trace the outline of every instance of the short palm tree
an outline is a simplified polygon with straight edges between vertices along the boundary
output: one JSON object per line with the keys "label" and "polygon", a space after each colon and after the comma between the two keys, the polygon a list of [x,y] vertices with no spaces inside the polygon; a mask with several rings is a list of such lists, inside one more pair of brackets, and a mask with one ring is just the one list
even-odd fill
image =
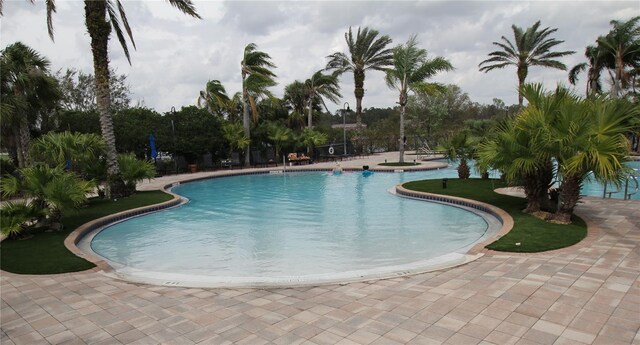
{"label": "short palm tree", "polygon": [[358,132],[361,132],[362,122],[362,101],[365,91],[364,87],[365,73],[368,70],[373,70],[384,71],[393,64],[393,52],[391,48],[386,47],[392,43],[392,39],[386,35],[378,37],[379,33],[378,31],[367,27],[358,29],[354,38],[351,26],[345,36],[345,40],[347,44],[349,55],[339,52],[334,53],[328,56],[329,60],[325,69],[334,71],[339,75],[348,72],[352,72],[354,76],[356,105],[356,121]]}
{"label": "short palm tree", "polygon": [[597,41],[599,48],[603,50],[603,53],[613,59],[614,68],[613,81],[613,88],[612,92],[615,96],[619,95],[621,91],[629,86],[631,78],[631,74],[629,68],[637,70],[640,66],[640,16],[636,16],[626,21],[620,21],[614,20],[610,22],[613,27],[607,35],[599,37]]}
{"label": "short palm tree", "polygon": [[30,162],[29,152],[31,141],[30,126],[38,120],[36,115],[42,109],[56,101],[59,97],[59,92],[56,80],[49,73],[50,62],[36,51],[20,42],[16,42],[6,47],[1,53],[0,60],[1,80],[0,84],[2,108],[0,119],[3,127],[8,127],[7,130],[11,131],[16,140],[16,150],[19,167],[26,167]]}
{"label": "short palm tree", "polygon": [[250,140],[245,134],[244,128],[240,124],[236,123],[228,122],[223,127],[223,136],[229,144],[230,148],[230,156],[236,148],[242,150],[249,146]]}
{"label": "short palm tree", "polygon": [[57,133],[51,132],[44,135],[35,140],[31,149],[31,153],[35,161],[45,163],[51,166],[60,166],[80,174],[84,175],[90,166],[94,165],[105,152],[105,145],[101,137],[95,134],[87,133],[79,133],[66,131]]}
{"label": "short palm tree", "polygon": [[[108,53],[108,44],[112,31],[116,34],[118,40],[124,51],[126,58],[131,61],[126,39],[127,35],[135,49],[132,32],[121,0],[85,0],[84,12],[86,26],[90,39],[93,58],[96,89],[96,99],[97,109],[100,115],[101,132],[107,147],[106,153],[107,169],[109,184],[107,191],[108,198],[124,195],[125,191],[118,164],[111,110],[109,62]],[[182,12],[196,18],[200,18],[195,9],[191,0],[167,0],[170,4]],[[55,0],[45,0],[47,11],[47,23],[49,36],[53,39],[53,25],[52,16],[56,11]],[[3,0],[0,0],[0,15],[2,7]]]}
{"label": "short palm tree", "polygon": [[153,161],[149,160],[138,160],[132,152],[127,154],[120,154],[118,159],[123,179],[125,182],[126,186],[131,194],[135,192],[137,183],[146,179],[154,178],[156,174],[156,170]]}
{"label": "short palm tree", "polygon": [[492,70],[506,67],[511,65],[516,66],[518,79],[519,93],[519,105],[523,106],[523,96],[520,90],[525,83],[529,68],[533,66],[549,67],[564,70],[566,70],[566,65],[555,59],[575,53],[572,51],[562,51],[558,52],[550,50],[564,41],[549,37],[558,30],[556,29],[545,28],[539,31],[540,21],[537,21],[533,26],[526,29],[526,31],[516,25],[512,25],[514,37],[514,42],[512,42],[503,35],[501,38],[503,42],[494,42],[492,43],[502,49],[487,54],[491,57],[479,63],[480,71],[487,72]]}
{"label": "short palm tree", "polygon": [[223,114],[227,107],[230,100],[223,85],[217,80],[209,80],[206,85],[205,90],[201,91],[200,92],[197,102],[197,105],[202,108],[206,108],[209,112],[213,114],[217,113],[219,114]]}
{"label": "short palm tree", "polygon": [[393,67],[386,71],[386,82],[389,87],[399,90],[400,120],[399,159],[400,164],[404,162],[404,149],[405,127],[404,123],[406,106],[408,99],[408,94],[409,90],[416,92],[428,92],[440,86],[432,83],[427,83],[426,80],[434,76],[439,72],[453,70],[451,63],[442,57],[437,57],[433,59],[427,58],[428,52],[424,49],[418,48],[416,37],[414,34],[404,45],[397,46],[393,51]]}
{"label": "short palm tree", "polygon": [[22,201],[6,201],[0,210],[0,233],[12,239],[23,238],[27,237],[29,230],[34,222],[43,216],[42,210],[29,203]]}
{"label": "short palm tree", "polygon": [[[249,43],[244,49],[243,58],[241,62],[242,92],[243,118],[244,136],[250,139],[250,115],[253,114],[255,120],[257,116],[256,98],[271,95],[267,88],[277,85],[274,79],[276,76],[272,71],[276,66],[271,62],[271,58],[267,53],[257,50],[257,46],[253,43]],[[250,144],[245,147],[245,166],[250,167]]]}
{"label": "short palm tree", "polygon": [[277,124],[271,124],[268,129],[268,137],[274,144],[275,148],[276,162],[279,161],[280,153],[282,145],[288,142],[292,139],[293,135],[292,131],[288,128],[283,126],[275,125]]}
{"label": "short palm tree", "polygon": [[340,93],[340,88],[337,75],[336,74],[324,75],[321,69],[313,74],[310,78],[305,81],[305,85],[308,108],[308,117],[307,128],[312,128],[313,103],[318,101],[323,104],[326,111],[329,112],[323,98],[327,99],[336,104],[342,96]]}
{"label": "short palm tree", "polygon": [[[309,148],[312,148],[316,146],[325,144],[327,142],[328,138],[327,134],[314,130],[310,128],[305,128],[300,134],[298,139],[300,143]],[[312,154],[313,150],[309,150],[311,158],[314,158]]]}

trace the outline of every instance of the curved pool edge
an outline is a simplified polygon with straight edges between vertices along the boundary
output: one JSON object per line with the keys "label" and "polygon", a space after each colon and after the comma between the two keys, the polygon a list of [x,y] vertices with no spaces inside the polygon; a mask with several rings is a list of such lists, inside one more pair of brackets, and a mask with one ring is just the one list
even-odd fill
{"label": "curved pool edge", "polygon": [[91,251],[89,252],[82,250],[78,245],[85,237],[93,232],[98,232],[102,229],[108,226],[124,220],[178,206],[186,202],[186,198],[176,194],[164,188],[164,192],[173,196],[172,199],[164,202],[140,207],[123,211],[92,220],[81,225],[73,231],[65,238],[64,243],[65,247],[73,254],[90,262],[97,266],[89,270],[96,270],[96,268],[105,272],[113,271],[113,267],[104,259]]}
{"label": "curved pool edge", "polygon": [[470,199],[446,195],[418,191],[407,189],[400,184],[396,186],[396,193],[403,196],[431,201],[440,202],[452,205],[457,205],[472,208],[489,214],[497,218],[502,225],[500,229],[483,241],[474,244],[472,248],[467,251],[467,255],[475,255],[487,251],[486,246],[496,241],[508,233],[513,228],[514,224],[513,218],[505,211],[493,205]]}

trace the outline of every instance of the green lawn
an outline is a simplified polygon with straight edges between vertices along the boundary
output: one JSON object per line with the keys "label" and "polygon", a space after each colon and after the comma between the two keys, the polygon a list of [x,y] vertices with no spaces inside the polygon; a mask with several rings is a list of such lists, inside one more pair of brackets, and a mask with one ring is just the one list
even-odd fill
{"label": "green lawn", "polygon": [[0,245],[0,268],[5,271],[24,274],[48,274],[74,272],[93,268],[94,264],[74,255],[65,248],[64,241],[69,234],[79,226],[90,221],[107,215],[134,208],[158,203],[171,200],[172,196],[161,191],[150,191],[146,192],[138,192],[133,196],[116,201],[96,199],[91,199],[88,206],[76,211],[71,211],[63,217],[64,231],[54,232],[35,231],[35,236],[25,240],[3,240]]}
{"label": "green lawn", "polygon": [[420,163],[406,162],[401,163],[399,162],[390,162],[388,163],[380,163],[377,165],[386,166],[395,166],[393,167],[400,166],[413,166],[420,165]]}
{"label": "green lawn", "polygon": [[[526,199],[503,195],[494,192],[494,188],[507,187],[504,183],[494,180],[468,179],[469,180],[449,179],[448,188],[443,189],[441,179],[427,180],[405,183],[403,187],[413,190],[461,197],[475,200],[494,205],[506,211],[513,217],[514,223],[513,229],[499,240],[487,246],[490,250],[513,252],[539,252],[567,247],[579,242],[587,236],[587,228],[583,220],[576,216],[572,217],[572,223],[568,225],[553,224],[522,212],[526,205]],[[521,243],[517,247],[515,243]]]}

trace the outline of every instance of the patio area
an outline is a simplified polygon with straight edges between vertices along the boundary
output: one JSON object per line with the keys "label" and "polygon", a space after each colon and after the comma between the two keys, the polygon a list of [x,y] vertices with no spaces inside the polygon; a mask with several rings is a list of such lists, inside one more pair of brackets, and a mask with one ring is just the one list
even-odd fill
{"label": "patio area", "polygon": [[[537,254],[515,254],[486,251],[484,257],[465,265],[441,271],[369,282],[294,288],[256,289],[202,289],[141,285],[111,279],[96,271],[46,276],[22,276],[4,272],[0,275],[2,304],[0,343],[5,344],[194,344],[460,344],[640,344],[640,202],[586,197],[577,212],[589,225],[589,236],[578,245],[556,251]],[[144,188],[153,189],[170,182],[158,179]],[[353,160],[354,168],[367,164]],[[193,177],[214,173],[196,173],[186,177]]]}

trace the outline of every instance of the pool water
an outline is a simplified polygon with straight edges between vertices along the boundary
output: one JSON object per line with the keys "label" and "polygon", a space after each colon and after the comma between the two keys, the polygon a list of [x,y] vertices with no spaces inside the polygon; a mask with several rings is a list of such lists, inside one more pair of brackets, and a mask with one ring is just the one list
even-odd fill
{"label": "pool water", "polygon": [[463,250],[481,239],[487,231],[488,225],[480,215],[456,207],[399,197],[388,190],[401,182],[447,175],[455,176],[455,170],[408,173],[378,173],[365,177],[360,172],[335,175],[325,172],[247,175],[212,179],[188,183],[175,187],[173,191],[190,199],[188,203],[180,207],[132,219],[110,226],[96,235],[90,243],[93,251],[118,265],[136,270],[193,275],[229,277],[291,277],[327,275],[400,266]]}

